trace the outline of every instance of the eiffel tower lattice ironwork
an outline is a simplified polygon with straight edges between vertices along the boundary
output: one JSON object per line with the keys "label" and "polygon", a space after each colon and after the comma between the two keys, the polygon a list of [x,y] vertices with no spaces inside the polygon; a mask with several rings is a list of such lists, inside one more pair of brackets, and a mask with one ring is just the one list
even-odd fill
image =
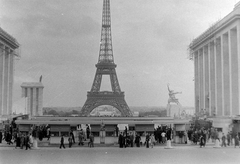
{"label": "eiffel tower lattice ironwork", "polygon": [[[92,86],[91,91],[87,93],[87,99],[83,107],[82,106],[81,115],[84,116],[89,116],[92,110],[99,106],[104,105],[108,105],[112,106],[116,108],[120,111],[122,116],[132,116],[132,113],[129,108],[124,98],[124,92],[121,91],[116,72],[115,67],[116,69],[116,65],[114,62],[112,46],[111,28],[110,7],[110,0],[103,0],[102,26],[101,35],[100,49],[98,63],[96,64],[96,68],[97,68],[94,80]],[[100,91],[101,84],[103,75],[109,75],[110,77],[112,91]]]}

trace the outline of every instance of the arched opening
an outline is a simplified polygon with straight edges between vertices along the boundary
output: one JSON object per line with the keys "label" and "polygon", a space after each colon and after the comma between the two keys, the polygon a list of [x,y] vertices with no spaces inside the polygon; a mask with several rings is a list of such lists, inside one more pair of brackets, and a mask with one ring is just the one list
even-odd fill
{"label": "arched opening", "polygon": [[90,116],[121,116],[121,112],[115,107],[110,105],[101,105],[95,108],[91,111]]}

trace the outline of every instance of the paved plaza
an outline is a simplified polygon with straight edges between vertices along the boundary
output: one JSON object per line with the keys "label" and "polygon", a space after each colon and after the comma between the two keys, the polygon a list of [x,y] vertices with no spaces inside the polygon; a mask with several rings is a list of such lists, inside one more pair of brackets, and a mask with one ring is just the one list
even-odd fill
{"label": "paved plaza", "polygon": [[83,147],[77,147],[62,149],[57,148],[59,147],[41,147],[37,150],[32,150],[16,149],[13,147],[0,147],[0,164],[61,164],[77,164],[81,163],[92,164],[157,164],[161,163],[176,164],[210,164],[214,163],[219,164],[240,164],[240,148],[229,147],[223,148],[213,148],[213,146],[207,146],[204,148],[199,148],[198,146],[192,145],[184,146],[178,145],[171,149],[164,149],[164,146],[157,146],[153,148],[148,149],[144,147],[136,148],[128,148],[108,147],[97,147],[93,148]]}

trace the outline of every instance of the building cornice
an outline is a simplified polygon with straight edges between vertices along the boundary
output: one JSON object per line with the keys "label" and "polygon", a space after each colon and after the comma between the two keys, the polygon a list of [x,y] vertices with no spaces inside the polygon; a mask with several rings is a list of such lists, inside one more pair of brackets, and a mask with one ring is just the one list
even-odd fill
{"label": "building cornice", "polygon": [[10,35],[0,27],[0,38],[7,44],[12,48],[15,49],[19,47],[20,45],[15,38]]}
{"label": "building cornice", "polygon": [[195,39],[193,40],[189,46],[190,49],[192,50],[196,49],[196,48],[207,40],[209,40],[213,38],[217,32],[224,28],[225,27],[232,22],[238,19],[240,19],[240,8],[238,7],[237,7],[230,13],[222,19],[217,22],[209,28],[199,36]]}

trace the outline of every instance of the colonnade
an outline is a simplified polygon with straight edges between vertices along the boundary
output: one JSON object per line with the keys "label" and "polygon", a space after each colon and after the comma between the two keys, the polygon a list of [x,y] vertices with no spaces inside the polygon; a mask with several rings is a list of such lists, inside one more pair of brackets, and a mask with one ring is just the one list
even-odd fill
{"label": "colonnade", "polygon": [[42,107],[43,109],[43,86],[41,82],[32,82],[26,83],[26,82],[21,85],[22,89],[22,97],[25,97],[26,99],[26,109],[25,113],[30,115],[31,116],[42,116],[43,114]]}
{"label": "colonnade", "polygon": [[195,79],[194,77],[195,85],[195,102],[196,112],[200,112],[203,111],[208,113],[213,116],[226,116],[239,115],[240,113],[239,108],[240,88],[240,72],[239,68],[240,64],[240,22],[238,21],[231,25],[215,34],[208,34],[213,36],[199,46],[194,51],[194,59]]}
{"label": "colonnade", "polygon": [[12,100],[13,88],[13,84],[14,78],[13,80],[14,68],[14,49],[13,49],[7,45],[2,42],[0,42],[0,115],[8,115],[12,114]]}

